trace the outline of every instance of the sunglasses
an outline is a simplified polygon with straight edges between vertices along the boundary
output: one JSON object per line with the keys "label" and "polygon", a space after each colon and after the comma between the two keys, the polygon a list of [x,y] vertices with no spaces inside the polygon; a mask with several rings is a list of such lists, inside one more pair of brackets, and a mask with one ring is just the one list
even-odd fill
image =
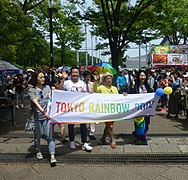
{"label": "sunglasses", "polygon": [[41,101],[44,97],[43,92],[41,91],[39,92],[41,99]]}

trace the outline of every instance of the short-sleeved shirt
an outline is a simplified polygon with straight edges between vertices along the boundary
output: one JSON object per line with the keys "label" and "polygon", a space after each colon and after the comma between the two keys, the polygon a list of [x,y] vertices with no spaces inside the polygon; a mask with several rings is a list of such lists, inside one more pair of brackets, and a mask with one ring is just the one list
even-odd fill
{"label": "short-sleeved shirt", "polygon": [[100,85],[101,86],[97,87],[97,91],[98,93],[109,94],[119,94],[117,88],[114,86],[112,86],[108,87],[110,86]]}
{"label": "short-sleeved shirt", "polygon": [[[109,94],[119,94],[117,88],[114,86],[112,86],[108,87],[110,86],[100,85],[101,86],[97,87],[97,91],[98,93]],[[105,122],[106,126],[109,127],[112,125],[113,125],[114,121],[109,121],[111,122]]]}
{"label": "short-sleeved shirt", "polygon": [[118,84],[121,86],[126,86],[127,82],[126,77],[122,75],[123,76],[118,76],[116,82]]}
{"label": "short-sleeved shirt", "polygon": [[[49,104],[51,94],[51,90],[49,86],[47,86],[47,85],[42,88],[44,89],[38,89],[31,87],[30,89],[29,87],[28,94],[30,98],[30,100],[37,99],[38,102],[44,110],[47,110],[48,102]],[[34,119],[37,120],[42,120],[46,119],[46,118],[43,113],[39,110],[33,102],[31,102],[31,106],[32,110],[34,113]]]}
{"label": "short-sleeved shirt", "polygon": [[66,80],[64,83],[64,89],[65,91],[78,92],[87,92],[86,85],[82,80],[78,80],[77,82],[73,82],[72,80]]}

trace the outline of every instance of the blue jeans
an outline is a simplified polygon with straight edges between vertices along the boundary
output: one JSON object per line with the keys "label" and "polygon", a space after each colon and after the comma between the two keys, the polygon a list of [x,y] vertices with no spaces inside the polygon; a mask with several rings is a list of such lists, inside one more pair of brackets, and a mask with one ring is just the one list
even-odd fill
{"label": "blue jeans", "polygon": [[46,141],[47,139],[48,146],[48,150],[50,154],[55,154],[55,146],[52,136],[52,127],[50,123],[49,124],[49,120],[45,119],[47,120],[35,120],[35,126],[34,137],[34,141],[35,149],[38,151],[42,150],[40,148],[41,131],[42,126],[44,131],[45,137]]}
{"label": "blue jeans", "polygon": [[[86,124],[80,124],[81,138],[81,140],[83,144],[87,142],[87,129]],[[74,141],[75,136],[74,131],[74,124],[68,124],[68,129],[69,139],[70,141]]]}

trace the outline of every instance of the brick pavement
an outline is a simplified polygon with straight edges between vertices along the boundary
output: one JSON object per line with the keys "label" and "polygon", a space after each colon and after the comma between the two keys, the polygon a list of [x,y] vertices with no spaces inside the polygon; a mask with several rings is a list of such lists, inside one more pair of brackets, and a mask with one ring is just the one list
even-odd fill
{"label": "brick pavement", "polygon": [[[29,132],[24,132],[24,125],[27,114],[28,107],[27,103],[25,108],[20,110],[15,110],[15,115],[16,125],[12,127],[11,122],[0,123],[0,175],[0,179],[33,179],[34,176],[37,179],[51,179],[51,177],[66,179],[91,179],[187,179],[187,172],[188,166],[186,163],[182,165],[167,164],[163,165],[137,164],[132,165],[120,164],[104,164],[106,165],[98,164],[92,164],[86,165],[82,164],[76,165],[74,163],[70,164],[64,164],[60,163],[55,167],[51,169],[47,160],[42,163],[38,163],[36,160],[31,163],[21,163],[17,164],[16,161],[12,162],[10,157],[10,161],[2,162],[1,155],[7,155],[12,154],[19,155],[32,154],[34,153],[33,142],[33,133]],[[133,127],[133,120],[118,122],[115,123],[114,133],[118,145],[116,149],[112,149],[108,146],[100,146],[100,139],[104,126],[103,122],[96,126],[96,134],[97,140],[91,142],[94,148],[90,155],[94,156],[101,155],[133,155],[164,154],[168,155],[173,154],[182,154],[186,156],[188,152],[188,121],[183,115],[178,119],[166,119],[165,114],[158,113],[151,119],[151,123],[148,135],[149,139],[148,146],[139,146],[134,144],[131,134]],[[83,157],[88,152],[83,152],[79,146],[77,148],[75,151],[71,151],[67,145],[62,145],[60,142],[60,135],[58,126],[55,127],[56,135],[56,141],[57,159],[62,157],[62,155],[79,155]],[[42,151],[47,154],[46,142],[42,139]],[[77,134],[76,139],[79,145],[80,139],[79,129],[77,126],[76,131]],[[31,177],[27,177],[29,173]]]}

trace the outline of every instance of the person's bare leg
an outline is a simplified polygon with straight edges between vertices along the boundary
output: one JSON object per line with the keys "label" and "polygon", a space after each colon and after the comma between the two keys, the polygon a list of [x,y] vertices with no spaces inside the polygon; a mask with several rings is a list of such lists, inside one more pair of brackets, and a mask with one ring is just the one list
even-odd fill
{"label": "person's bare leg", "polygon": [[115,140],[113,134],[113,125],[109,126],[107,128],[107,133],[110,139],[111,143],[111,145],[109,145],[113,148],[116,148],[116,145]]}
{"label": "person's bare leg", "polygon": [[104,129],[102,139],[101,137],[101,142],[104,144],[106,144],[106,138],[108,134],[108,132],[107,125]]}
{"label": "person's bare leg", "polygon": [[66,135],[65,128],[64,124],[60,124],[60,132],[62,137],[62,141],[60,141],[64,144],[68,142],[68,140],[66,140],[65,133]]}

